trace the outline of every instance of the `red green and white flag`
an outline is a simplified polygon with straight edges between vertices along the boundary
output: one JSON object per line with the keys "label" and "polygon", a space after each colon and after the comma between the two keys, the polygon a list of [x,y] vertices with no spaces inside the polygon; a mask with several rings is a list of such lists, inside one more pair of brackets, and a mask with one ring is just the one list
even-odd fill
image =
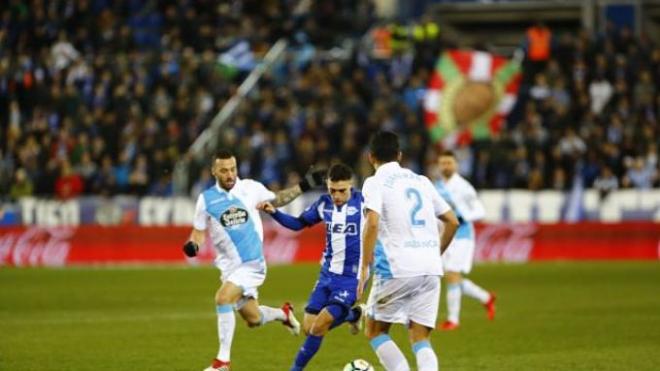
{"label": "red green and white flag", "polygon": [[424,114],[425,122],[434,143],[442,142],[445,146],[452,147],[458,143],[469,143],[473,139],[483,139],[499,132],[504,125],[504,120],[515,104],[522,74],[520,62],[486,52],[467,50],[449,50],[442,54],[431,77],[424,100]]}

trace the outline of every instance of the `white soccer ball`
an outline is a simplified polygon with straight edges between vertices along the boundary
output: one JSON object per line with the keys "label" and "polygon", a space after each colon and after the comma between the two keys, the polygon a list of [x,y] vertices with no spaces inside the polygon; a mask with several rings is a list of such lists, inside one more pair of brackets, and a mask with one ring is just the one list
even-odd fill
{"label": "white soccer ball", "polygon": [[348,363],[343,369],[343,371],[374,371],[374,367],[368,362],[362,359],[357,359]]}

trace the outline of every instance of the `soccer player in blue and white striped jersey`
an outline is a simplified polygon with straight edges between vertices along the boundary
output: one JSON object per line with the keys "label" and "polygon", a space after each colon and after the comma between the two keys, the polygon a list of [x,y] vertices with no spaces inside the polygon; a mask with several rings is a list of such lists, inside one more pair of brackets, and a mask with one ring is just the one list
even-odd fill
{"label": "soccer player in blue and white striped jersey", "polygon": [[324,222],[326,227],[326,244],[323,256],[321,272],[305,310],[303,329],[308,336],[299,351],[291,370],[295,371],[303,369],[318,350],[325,334],[331,329],[345,322],[349,322],[351,333],[358,334],[362,307],[351,308],[356,300],[357,289],[361,266],[361,238],[363,227],[363,198],[361,192],[352,188],[353,173],[347,165],[337,164],[329,168],[327,180],[328,193],[321,196],[297,218],[277,210],[269,203],[262,204],[261,209],[272,215],[277,222],[289,229],[298,230]]}

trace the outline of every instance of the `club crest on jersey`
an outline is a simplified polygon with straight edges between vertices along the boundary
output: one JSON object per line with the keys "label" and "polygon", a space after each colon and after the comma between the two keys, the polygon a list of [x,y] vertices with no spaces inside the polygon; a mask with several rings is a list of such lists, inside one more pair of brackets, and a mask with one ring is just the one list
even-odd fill
{"label": "club crest on jersey", "polygon": [[326,223],[326,231],[332,233],[344,234],[349,235],[357,235],[358,233],[357,223],[349,223],[345,224],[339,223]]}
{"label": "club crest on jersey", "polygon": [[348,206],[346,211],[348,216],[352,216],[358,213],[359,211],[356,207],[350,206]]}
{"label": "club crest on jersey", "polygon": [[226,211],[220,215],[220,222],[224,227],[228,228],[240,225],[246,223],[248,219],[248,212],[244,209],[232,206]]}

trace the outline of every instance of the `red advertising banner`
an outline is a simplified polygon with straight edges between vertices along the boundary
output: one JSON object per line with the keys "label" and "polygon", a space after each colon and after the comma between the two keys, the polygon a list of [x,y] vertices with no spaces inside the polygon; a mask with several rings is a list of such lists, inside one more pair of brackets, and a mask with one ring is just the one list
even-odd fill
{"label": "red advertising banner", "polygon": [[[58,266],[88,264],[165,263],[196,264],[212,262],[216,253],[207,242],[196,259],[188,259],[181,253],[181,246],[190,232],[190,227],[141,227],[132,225],[119,227],[81,226],[75,227],[22,227],[0,228],[0,266]],[[609,224],[595,223],[561,224],[493,224],[477,226],[477,247],[475,255],[476,261],[495,261],[518,262],[550,260],[660,260],[660,224],[650,222]],[[268,263],[316,262],[320,260],[325,241],[325,232],[322,225],[296,233],[277,226],[269,220],[264,224],[265,242],[264,252]]]}

